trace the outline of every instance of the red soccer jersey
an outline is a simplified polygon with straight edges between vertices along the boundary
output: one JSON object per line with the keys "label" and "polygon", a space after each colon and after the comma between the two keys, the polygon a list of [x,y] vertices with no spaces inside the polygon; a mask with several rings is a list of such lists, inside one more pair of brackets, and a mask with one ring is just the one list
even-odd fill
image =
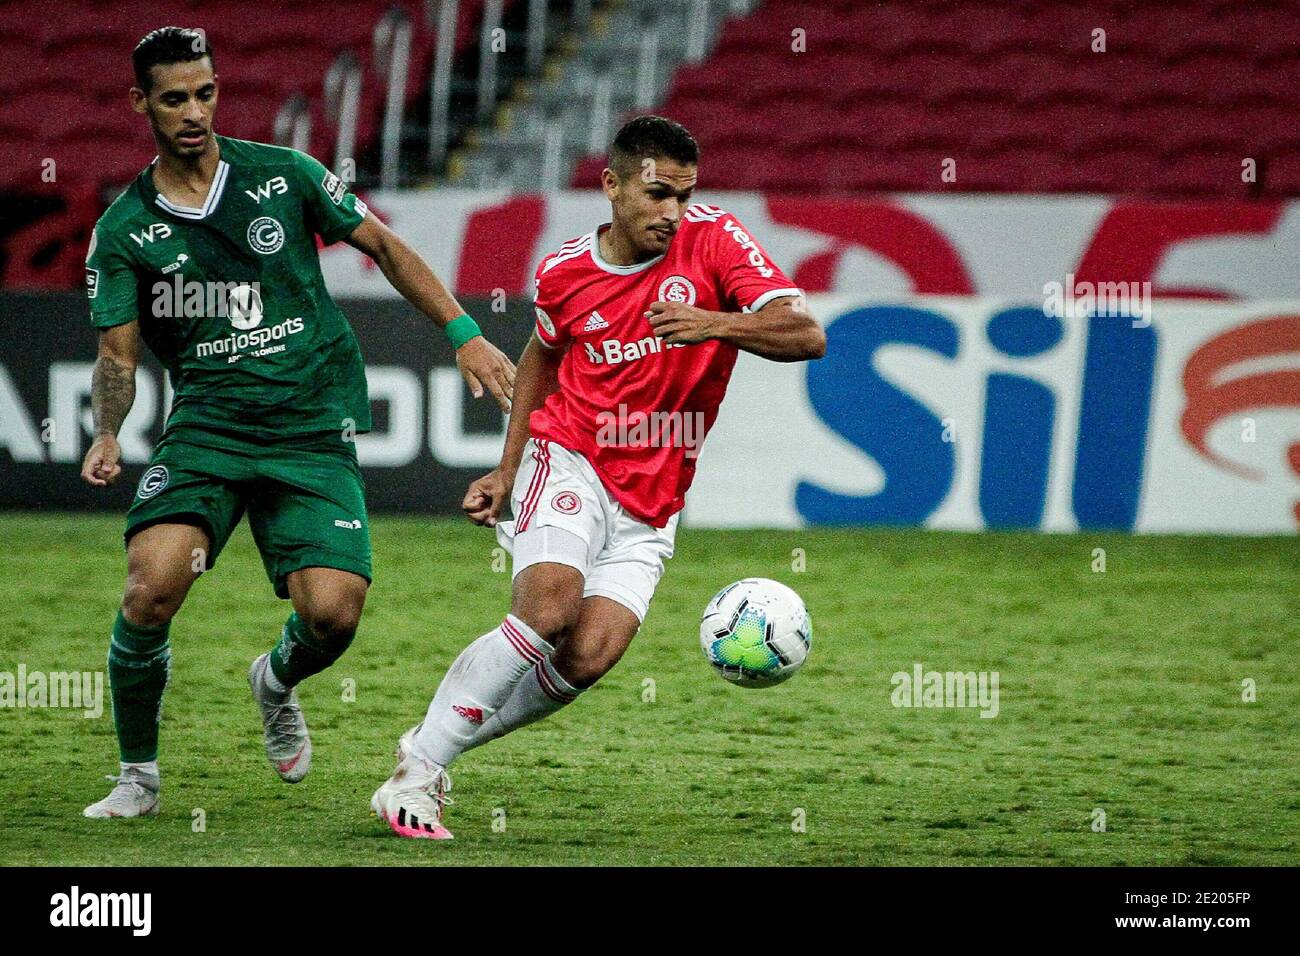
{"label": "red soccer jersey", "polygon": [[643,314],[656,301],[681,301],[710,311],[755,312],[776,297],[801,294],[734,217],[715,206],[690,205],[665,254],[645,263],[618,267],[601,259],[597,237],[607,226],[568,242],[541,262],[536,272],[536,333],[546,347],[568,347],[559,369],[559,387],[530,418],[530,432],[586,456],[610,492],[630,514],[659,528],[684,506],[684,496],[693,479],[699,446],[713,423],[737,357],[737,347],[715,339],[692,345],[665,346]]}

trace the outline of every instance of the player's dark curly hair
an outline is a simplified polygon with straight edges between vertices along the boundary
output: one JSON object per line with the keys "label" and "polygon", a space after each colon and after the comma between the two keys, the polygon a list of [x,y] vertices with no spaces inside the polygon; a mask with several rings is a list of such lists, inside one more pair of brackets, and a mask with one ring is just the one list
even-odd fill
{"label": "player's dark curly hair", "polygon": [[686,164],[698,164],[699,146],[688,130],[673,120],[658,115],[643,115],[630,120],[617,132],[610,149],[609,160],[610,168],[621,178],[639,169],[641,161],[646,158],[667,159]]}
{"label": "player's dark curly hair", "polygon": [[166,64],[192,62],[208,56],[215,72],[215,61],[205,34],[201,30],[171,26],[166,26],[152,31],[142,38],[132,53],[132,61],[137,84],[146,94],[150,91],[152,82],[151,67]]}

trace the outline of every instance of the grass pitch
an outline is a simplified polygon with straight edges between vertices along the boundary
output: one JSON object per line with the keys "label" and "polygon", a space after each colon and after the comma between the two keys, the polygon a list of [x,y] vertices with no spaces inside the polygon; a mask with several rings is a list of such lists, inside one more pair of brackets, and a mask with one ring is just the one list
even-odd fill
{"label": "grass pitch", "polygon": [[[245,527],[172,624],[173,672],[162,723],[162,815],[145,821],[91,821],[80,810],[107,792],[117,756],[111,720],[60,709],[0,709],[0,746],[5,766],[0,803],[0,864],[239,864],[1295,864],[1300,861],[1300,751],[1295,745],[1300,699],[1300,540],[1105,536],[968,535],[887,531],[726,532],[684,529],[643,630],[618,668],[562,714],[470,753],[456,764],[451,844],[398,840],[368,814],[370,792],[392,771],[395,738],[421,716],[440,676],[463,645],[495,624],[507,607],[509,575],[493,572],[493,536],[461,522],[380,518],[373,525],[377,575],[357,640],[344,660],[299,688],[314,739],[314,770],[299,786],[281,784],[266,762],[244,673],[251,658],[272,646],[289,606],[273,597]],[[0,575],[7,599],[0,671],[101,671],[124,572],[119,517],[7,514],[0,521]],[[778,577],[803,594],[816,624],[811,661],[790,683],[760,692],[731,687],[710,672],[698,647],[697,616],[718,587],[744,576]],[[999,716],[984,720],[975,709],[901,709],[891,704],[891,674],[925,670],[999,672]],[[1106,572],[1093,572],[1094,548],[1106,549]],[[791,572],[794,548],[806,554],[806,571]],[[1245,680],[1254,681],[1257,700],[1243,701]]]}

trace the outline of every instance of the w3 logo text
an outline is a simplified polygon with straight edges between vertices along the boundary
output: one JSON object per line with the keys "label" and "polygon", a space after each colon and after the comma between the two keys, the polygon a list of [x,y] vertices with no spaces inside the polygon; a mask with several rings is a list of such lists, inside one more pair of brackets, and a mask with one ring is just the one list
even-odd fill
{"label": "w3 logo text", "polygon": [[151,243],[159,239],[167,239],[173,232],[169,225],[160,222],[151,224],[148,228],[138,233],[130,233],[130,237],[142,248],[146,242]]}
{"label": "w3 logo text", "polygon": [[273,195],[281,195],[288,192],[287,180],[282,176],[276,176],[257,187],[256,191],[244,189],[245,194],[259,204],[264,199],[268,199]]}

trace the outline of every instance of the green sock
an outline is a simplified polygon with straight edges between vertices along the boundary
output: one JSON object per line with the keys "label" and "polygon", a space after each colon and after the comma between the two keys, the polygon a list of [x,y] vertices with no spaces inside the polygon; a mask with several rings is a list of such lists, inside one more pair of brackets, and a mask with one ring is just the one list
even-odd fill
{"label": "green sock", "polygon": [[333,641],[322,641],[313,636],[304,622],[293,612],[285,623],[280,640],[270,653],[270,666],[277,680],[287,688],[292,688],[305,679],[328,668],[345,652],[352,640],[352,635]]}
{"label": "green sock", "polygon": [[140,627],[127,622],[119,609],[114,625],[108,657],[108,665],[114,722],[119,741],[121,761],[135,763],[157,760],[162,697],[170,674],[169,624],[158,627]]}

